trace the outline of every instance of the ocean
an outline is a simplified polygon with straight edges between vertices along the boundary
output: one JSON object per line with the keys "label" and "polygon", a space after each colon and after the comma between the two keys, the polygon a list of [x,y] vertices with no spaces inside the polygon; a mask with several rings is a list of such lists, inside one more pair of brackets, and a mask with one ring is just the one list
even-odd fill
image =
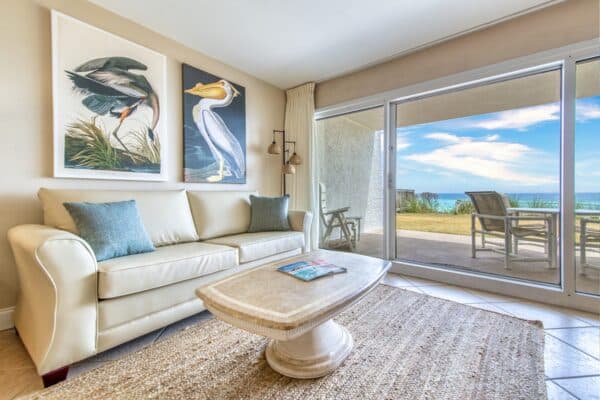
{"label": "ocean", "polygon": [[[559,193],[506,193],[511,199],[517,201],[519,207],[532,207],[557,208],[559,204]],[[443,212],[453,211],[457,200],[465,201],[469,201],[468,196],[463,193],[437,193],[438,197],[438,211]],[[591,193],[576,193],[576,209],[600,209],[600,192],[595,192]]]}

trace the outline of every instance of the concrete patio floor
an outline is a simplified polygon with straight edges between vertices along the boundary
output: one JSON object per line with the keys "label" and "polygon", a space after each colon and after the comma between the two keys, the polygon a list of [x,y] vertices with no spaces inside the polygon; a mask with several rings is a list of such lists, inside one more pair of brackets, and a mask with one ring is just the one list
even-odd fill
{"label": "concrete patio floor", "polygon": [[[397,230],[397,259],[458,269],[476,271],[552,284],[560,284],[559,268],[549,269],[547,263],[541,262],[512,262],[512,270],[505,269],[503,255],[491,252],[478,252],[477,258],[471,258],[471,240],[469,236],[404,230]],[[382,232],[363,232],[355,250],[356,253],[377,257],[383,256]],[[600,294],[600,269],[587,268],[586,275],[578,274],[576,280],[577,291],[595,294]],[[538,247],[521,245],[519,255],[541,257],[542,249]],[[599,252],[595,252],[588,256],[588,262],[600,265]],[[337,250],[350,250],[344,247]],[[579,254],[576,261],[579,263]]]}

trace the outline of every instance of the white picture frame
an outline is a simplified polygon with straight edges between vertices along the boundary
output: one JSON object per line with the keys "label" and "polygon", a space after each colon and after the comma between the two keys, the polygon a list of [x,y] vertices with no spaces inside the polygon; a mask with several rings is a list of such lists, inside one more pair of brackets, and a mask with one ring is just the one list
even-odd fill
{"label": "white picture frame", "polygon": [[113,34],[56,11],[51,11],[52,39],[53,134],[54,177],[61,178],[152,181],[167,181],[167,154],[168,138],[166,114],[167,105],[166,90],[166,56]]}

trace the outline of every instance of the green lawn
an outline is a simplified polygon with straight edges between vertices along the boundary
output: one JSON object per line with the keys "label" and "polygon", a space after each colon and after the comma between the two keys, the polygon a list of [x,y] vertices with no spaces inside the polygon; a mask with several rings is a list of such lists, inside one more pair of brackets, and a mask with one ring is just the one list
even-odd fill
{"label": "green lawn", "polygon": [[430,213],[400,213],[396,215],[396,229],[453,234],[460,235],[471,235],[471,214],[456,215],[452,214]]}
{"label": "green lawn", "polygon": [[[467,214],[453,215],[455,214],[433,213],[396,213],[396,229],[429,232],[442,233],[471,236],[471,215]],[[579,244],[579,233],[576,233],[576,244]],[[579,226],[579,220],[575,223]],[[477,221],[477,226],[479,229],[479,224]],[[536,221],[531,223],[540,223]]]}

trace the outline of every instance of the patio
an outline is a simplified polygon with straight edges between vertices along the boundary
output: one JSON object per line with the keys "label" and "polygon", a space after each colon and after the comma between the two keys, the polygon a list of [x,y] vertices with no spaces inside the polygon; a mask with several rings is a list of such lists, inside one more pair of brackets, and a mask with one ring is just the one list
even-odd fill
{"label": "patio", "polygon": [[[511,270],[505,270],[502,256],[491,252],[479,253],[475,259],[471,257],[471,236],[410,230],[397,230],[397,259],[402,260],[457,269],[482,272],[551,284],[558,284],[560,280],[560,269],[549,269],[546,263],[540,262],[513,262]],[[381,231],[373,230],[362,234],[355,250],[356,253],[377,257],[381,257],[383,253],[382,241],[383,237]],[[588,268],[586,275],[577,275],[576,286],[578,291],[582,292],[600,294],[600,270]],[[539,256],[541,248],[523,245],[519,249],[519,253],[526,256]],[[596,265],[600,265],[600,258],[597,252],[588,257],[588,261]],[[339,250],[349,251],[340,247]],[[580,263],[578,254],[577,263]]]}

